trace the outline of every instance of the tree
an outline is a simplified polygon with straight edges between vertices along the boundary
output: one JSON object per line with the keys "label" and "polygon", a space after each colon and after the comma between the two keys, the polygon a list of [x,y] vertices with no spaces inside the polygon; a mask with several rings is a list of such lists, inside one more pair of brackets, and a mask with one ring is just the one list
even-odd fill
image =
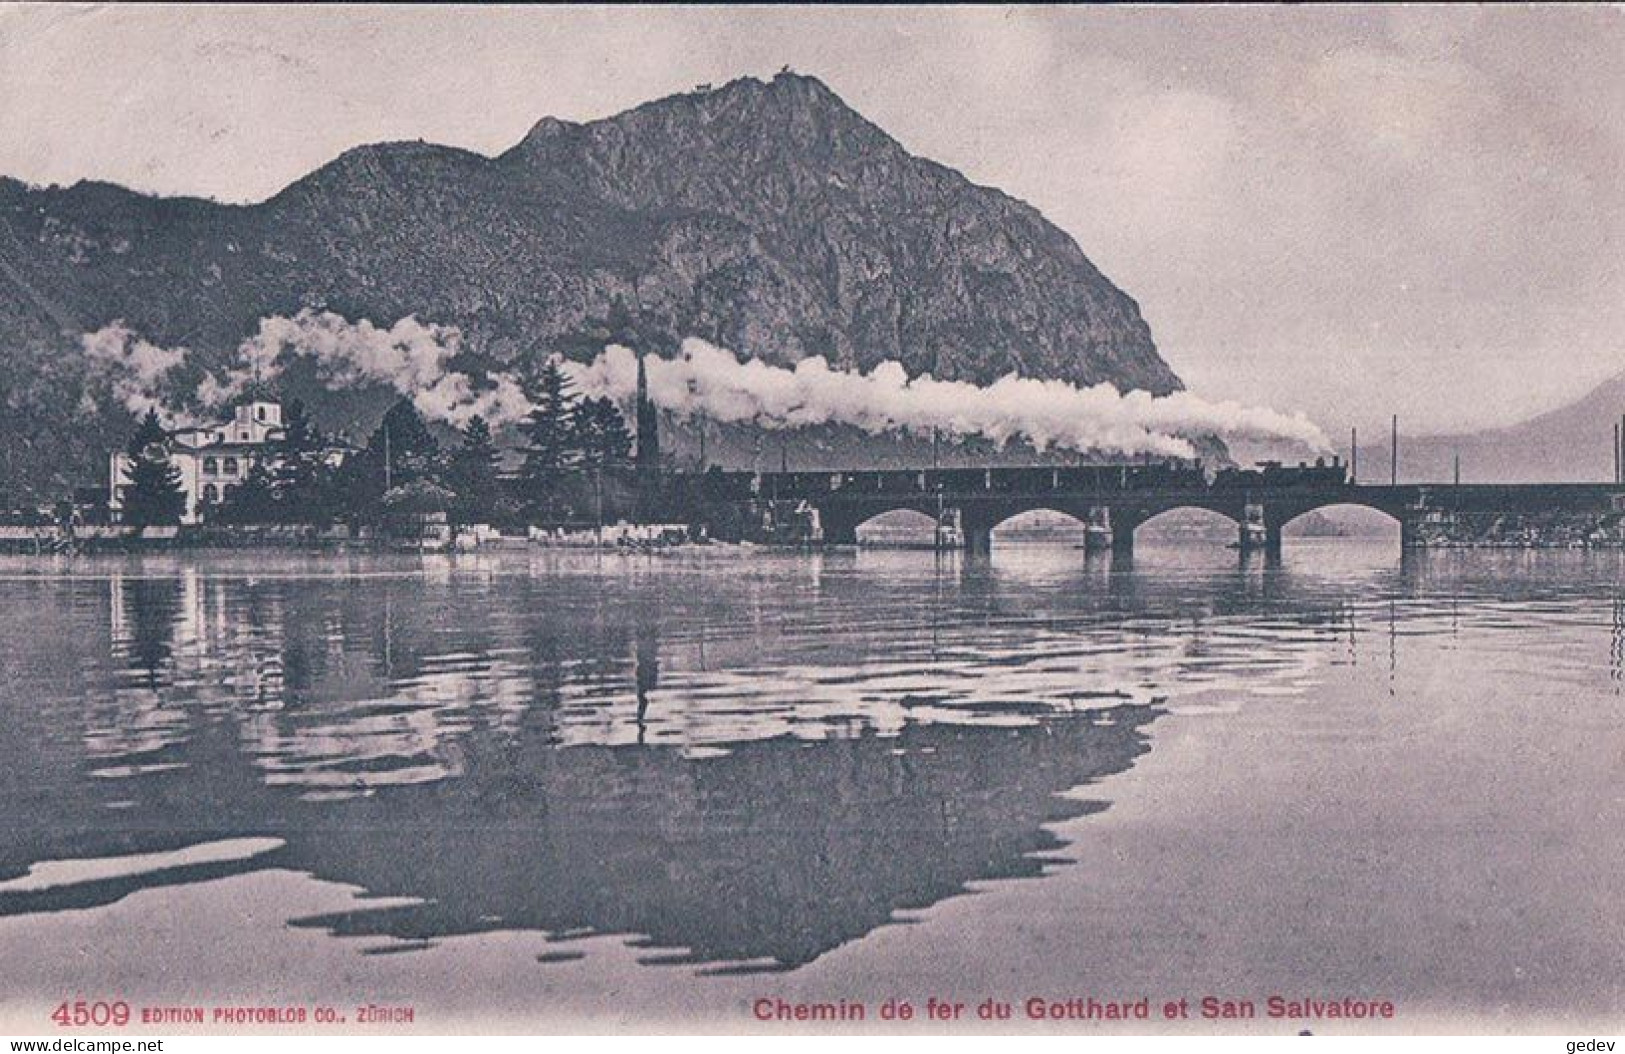
{"label": "tree", "polygon": [[520,495],[525,504],[534,510],[544,508],[554,496],[563,471],[573,467],[579,461],[573,426],[573,412],[576,396],[557,358],[550,358],[536,374],[525,379],[524,390],[534,409],[520,428],[526,439],[524,463],[520,475]]}
{"label": "tree", "polygon": [[640,355],[638,359],[635,413],[636,417],[636,450],[635,454],[637,501],[637,516],[640,521],[649,522],[660,503],[658,493],[661,483],[661,459],[656,408],[649,396],[644,358]]}
{"label": "tree", "polygon": [[608,396],[595,399],[584,399],[576,406],[572,421],[575,444],[580,448],[583,465],[595,468],[618,468],[630,463],[633,440],[622,412]]}
{"label": "tree", "polygon": [[489,425],[482,417],[475,415],[463,430],[461,445],[451,455],[447,466],[445,482],[456,496],[452,509],[459,521],[467,523],[489,523],[494,518],[500,498],[498,478],[498,454]]}
{"label": "tree", "polygon": [[658,477],[661,457],[658,430],[658,418],[656,408],[648,395],[647,380],[643,357],[639,355],[638,360],[636,403],[636,463],[641,477]]}
{"label": "tree", "polygon": [[442,472],[439,445],[409,398],[403,397],[392,406],[369,438],[363,450],[347,458],[330,477],[330,512],[354,523],[376,519],[380,512],[382,499],[388,490],[418,481],[438,482]]}
{"label": "tree", "polygon": [[149,410],[125,449],[130,461],[126,474],[129,481],[123,492],[123,521],[137,527],[177,525],[186,511],[186,500],[179,468],[172,463],[168,455],[167,436],[154,410]]}
{"label": "tree", "polygon": [[383,484],[382,455],[369,448],[353,453],[345,458],[332,474],[330,494],[327,507],[334,516],[348,521],[352,526],[375,518],[378,511],[378,504],[385,492]]}
{"label": "tree", "polygon": [[326,459],[325,439],[313,424],[301,400],[293,400],[285,408],[283,437],[276,446],[270,482],[280,519],[290,522],[322,522],[328,518],[332,471]]}
{"label": "tree", "polygon": [[439,484],[423,479],[417,479],[391,489],[382,497],[381,508],[385,517],[399,523],[408,522],[413,518],[435,513],[445,513],[455,500],[455,495]]}
{"label": "tree", "polygon": [[277,522],[280,518],[272,468],[266,461],[258,460],[253,463],[242,483],[227,489],[220,511],[221,520],[228,523],[243,524],[264,524]]}
{"label": "tree", "polygon": [[389,488],[420,480],[434,482],[440,474],[439,445],[410,398],[402,397],[389,410],[369,440],[368,452],[378,455],[377,463],[385,469],[385,483]]}

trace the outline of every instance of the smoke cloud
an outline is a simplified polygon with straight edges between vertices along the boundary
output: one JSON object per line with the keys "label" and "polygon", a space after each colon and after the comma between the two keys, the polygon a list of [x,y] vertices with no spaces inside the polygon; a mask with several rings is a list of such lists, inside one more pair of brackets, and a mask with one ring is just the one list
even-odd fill
{"label": "smoke cloud", "polygon": [[[506,374],[491,374],[482,381],[449,366],[461,349],[461,333],[453,327],[422,323],[410,315],[383,329],[366,320],[352,322],[335,313],[306,310],[290,318],[278,316],[262,319],[256,333],[241,343],[223,374],[206,373],[192,397],[211,410],[225,407],[257,385],[273,383],[297,359],[313,360],[323,381],[336,389],[379,383],[409,398],[426,418],[460,427],[479,414],[498,427],[522,418],[531,409],[514,379]],[[186,348],[164,349],[137,338],[120,322],[83,337],[86,353],[112,370],[114,396],[135,413],[156,407],[172,419],[180,415],[163,395],[170,372],[189,358]]]}
{"label": "smoke cloud", "polygon": [[239,345],[236,364],[221,381],[210,376],[198,390],[199,400],[210,406],[221,406],[240,396],[252,383],[273,381],[291,361],[300,358],[315,361],[322,379],[337,389],[379,383],[411,399],[423,417],[461,427],[478,414],[497,426],[522,418],[530,409],[517,384],[506,374],[491,375],[482,387],[471,375],[450,368],[450,361],[461,351],[461,334],[456,328],[421,322],[409,315],[386,329],[365,320],[351,322],[336,313],[305,310],[293,317],[263,318],[256,334]]}
{"label": "smoke cloud", "polygon": [[[821,357],[807,358],[790,369],[738,358],[726,350],[691,337],[676,358],[645,357],[651,402],[676,416],[783,429],[834,423],[852,425],[875,434],[891,431],[987,438],[999,443],[1019,438],[1042,450],[1054,447],[1116,455],[1195,456],[1192,438],[1206,435],[1282,444],[1316,453],[1330,449],[1324,434],[1303,415],[1205,400],[1184,391],[1159,398],[1140,391],[1121,393],[1108,383],[1082,388],[1069,383],[1008,375],[986,386],[909,375],[899,363],[887,361],[867,373],[835,370]],[[273,382],[296,360],[312,360],[324,382],[338,389],[378,383],[410,398],[425,418],[461,427],[478,414],[496,427],[515,424],[532,410],[515,376],[500,371],[473,376],[452,367],[462,342],[459,330],[406,317],[387,328],[307,309],[293,317],[265,317],[221,373],[205,373],[190,400],[212,409],[222,408],[255,386]],[[88,356],[111,371],[114,395],[133,412],[167,408],[161,392],[175,389],[172,373],[189,360],[186,348],[164,349],[138,338],[120,322],[82,338]],[[588,364],[560,364],[579,392],[630,406],[636,391],[637,354],[612,344]]]}
{"label": "smoke cloud", "polygon": [[102,368],[111,379],[112,394],[124,407],[139,417],[151,410],[157,411],[168,420],[174,416],[158,393],[162,390],[171,371],[185,363],[189,353],[185,348],[166,349],[139,338],[120,321],[80,338],[82,347],[87,357]]}
{"label": "smoke cloud", "polygon": [[[758,360],[739,361],[732,353],[696,339],[688,339],[677,359],[646,358],[650,401],[680,418],[701,417],[723,422],[749,422],[775,429],[834,423],[852,424],[874,434],[895,429],[928,436],[934,429],[952,436],[983,436],[1000,443],[1020,437],[1042,450],[1052,446],[1125,455],[1195,456],[1189,437],[1216,434],[1226,438],[1281,442],[1316,453],[1330,449],[1323,432],[1305,417],[1231,402],[1211,402],[1185,392],[1157,398],[1140,391],[1121,393],[1108,383],[1082,388],[1066,382],[1006,376],[985,387],[922,375],[910,378],[899,363],[887,361],[866,374],[832,369],[821,356],[803,359],[792,368],[771,366]],[[637,355],[629,349],[611,345],[590,364],[565,366],[581,392],[628,403],[636,390]]]}

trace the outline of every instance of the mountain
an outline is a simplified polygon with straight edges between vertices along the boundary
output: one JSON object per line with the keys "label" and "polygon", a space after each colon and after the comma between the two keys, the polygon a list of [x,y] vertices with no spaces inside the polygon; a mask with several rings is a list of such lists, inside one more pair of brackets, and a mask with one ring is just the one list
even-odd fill
{"label": "mountain", "polygon": [[[1625,413],[1625,373],[1601,384],[1579,400],[1509,427],[1453,435],[1399,436],[1399,477],[1402,482],[1449,482],[1454,476],[1454,459],[1459,453],[1463,483],[1504,482],[1606,482],[1614,480],[1613,428]],[[1390,447],[1386,442],[1360,450],[1360,480],[1385,483],[1391,472]]]}
{"label": "mountain", "polygon": [[[683,336],[694,336],[783,365],[817,353],[846,368],[899,359],[908,370],[985,383],[1008,372],[1167,393],[1183,386],[1157,352],[1135,302],[1093,267],[1075,241],[1029,206],[909,152],[813,78],[784,73],[768,82],[747,78],[650,103],[585,125],[546,119],[497,158],[419,142],[359,146],[258,204],[230,205],[189,198],[156,198],[100,182],[44,190],[0,178],[0,489],[35,490],[97,479],[103,451],[130,423],[103,398],[79,348],[79,337],[118,319],[154,344],[188,346],[205,361],[221,362],[262,317],[318,308],[387,325],[406,315],[461,328],[471,364],[495,365],[556,351],[587,358],[611,336],[633,335],[646,350],[670,351]],[[330,424],[355,412],[337,401],[317,407]]]}

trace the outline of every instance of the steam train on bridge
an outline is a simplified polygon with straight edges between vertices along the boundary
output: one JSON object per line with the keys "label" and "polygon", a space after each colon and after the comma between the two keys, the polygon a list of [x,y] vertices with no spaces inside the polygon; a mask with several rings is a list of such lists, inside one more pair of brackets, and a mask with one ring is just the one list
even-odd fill
{"label": "steam train on bridge", "polygon": [[1103,494],[1145,491],[1193,490],[1296,489],[1339,487],[1349,482],[1345,464],[1337,457],[1291,466],[1268,460],[1251,469],[1223,468],[1209,475],[1200,460],[1166,460],[1161,462],[1082,466],[755,473],[714,469],[702,473],[677,475],[670,481],[706,502],[741,502],[832,495],[908,496],[925,494],[981,492],[1023,494],[1098,492]]}

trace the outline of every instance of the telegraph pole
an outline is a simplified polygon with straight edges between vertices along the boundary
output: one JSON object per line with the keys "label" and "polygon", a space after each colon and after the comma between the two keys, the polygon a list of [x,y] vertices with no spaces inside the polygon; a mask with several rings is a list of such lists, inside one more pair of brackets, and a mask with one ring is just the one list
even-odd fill
{"label": "telegraph pole", "polygon": [[1351,427],[1350,462],[1350,484],[1358,484],[1358,446],[1357,427]]}
{"label": "telegraph pole", "polygon": [[1454,474],[1453,479],[1455,485],[1459,486],[1461,482],[1461,461],[1459,451],[1454,452]]}
{"label": "telegraph pole", "polygon": [[1625,478],[1625,467],[1622,467],[1622,435],[1620,422],[1613,425],[1613,438],[1614,480],[1616,485],[1620,484]]}
{"label": "telegraph pole", "polygon": [[602,475],[602,465],[594,465],[594,491],[596,522],[595,529],[595,546],[601,548],[603,539],[602,533],[604,522]]}
{"label": "telegraph pole", "polygon": [[1397,485],[1398,446],[1397,413],[1391,419],[1391,485]]}

